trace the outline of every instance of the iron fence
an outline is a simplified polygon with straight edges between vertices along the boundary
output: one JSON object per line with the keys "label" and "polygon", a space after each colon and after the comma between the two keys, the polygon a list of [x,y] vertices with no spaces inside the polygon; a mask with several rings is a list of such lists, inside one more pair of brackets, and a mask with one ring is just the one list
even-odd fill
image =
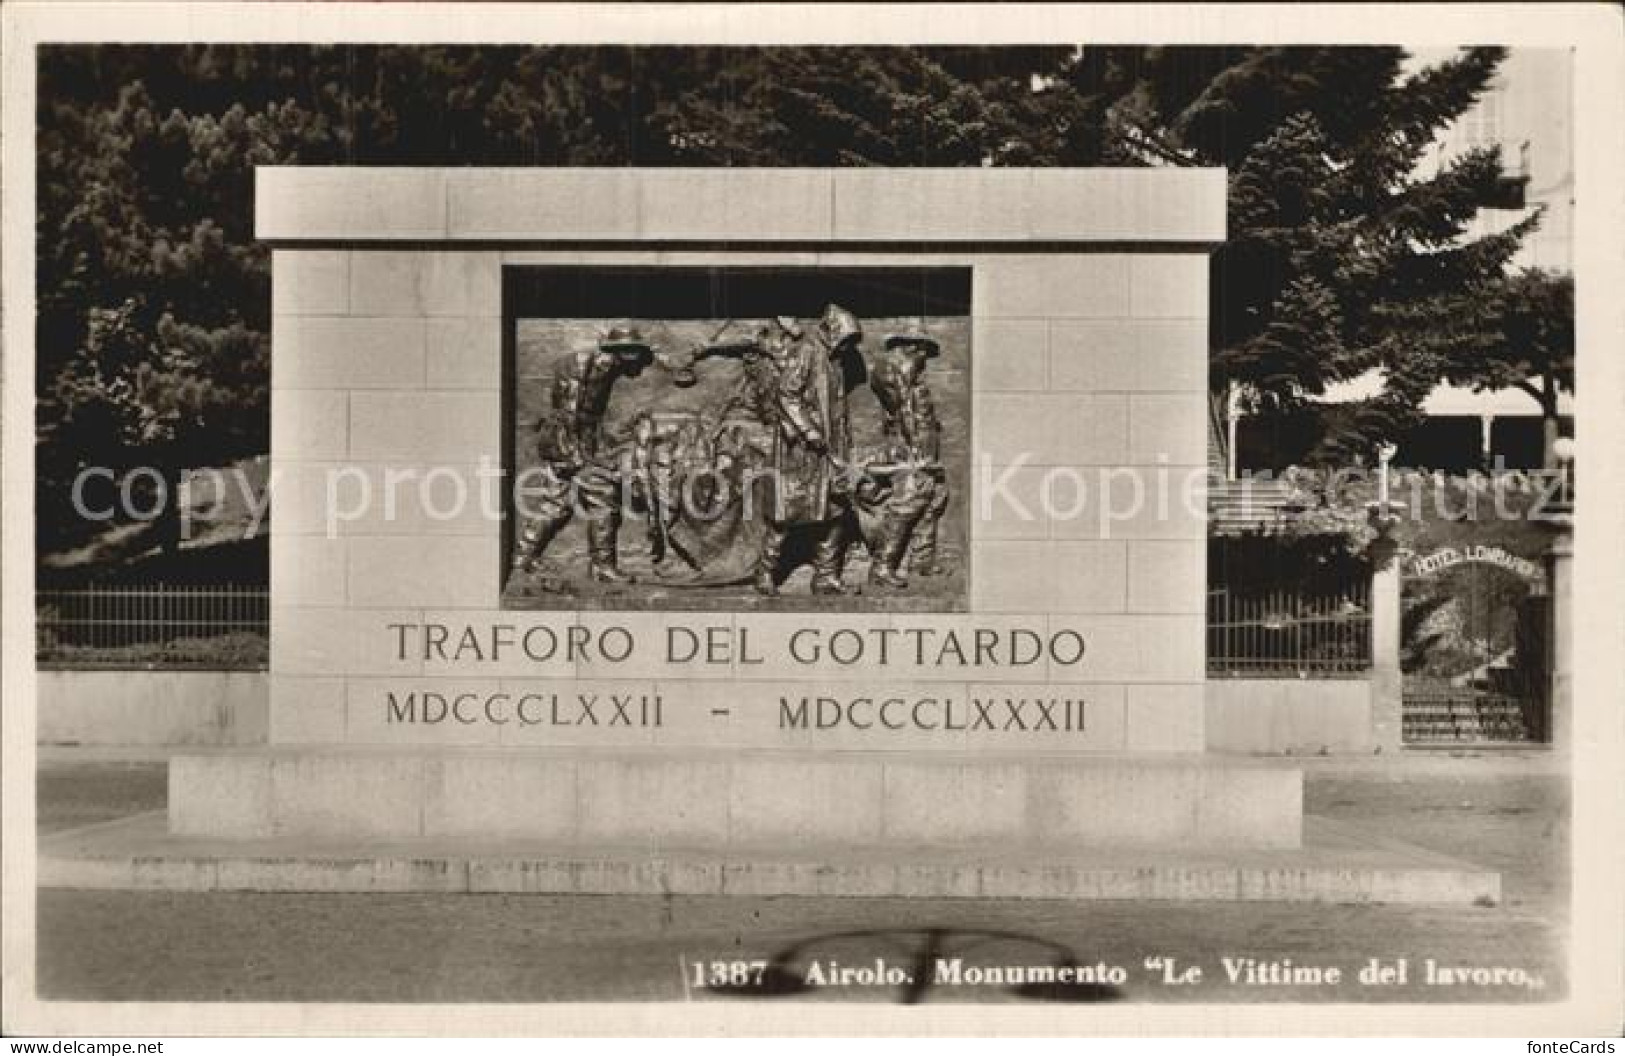
{"label": "iron fence", "polygon": [[1403,693],[1402,730],[1404,742],[1415,745],[1458,745],[1462,743],[1517,745],[1546,743],[1549,735],[1544,695],[1536,689],[1520,693],[1509,693],[1467,685],[1455,685],[1440,681],[1407,678]]}
{"label": "iron fence", "polygon": [[138,587],[98,587],[43,591],[36,593],[37,661],[43,666],[101,668],[179,667],[256,670],[265,668],[268,659],[269,591],[261,586],[152,584]]}
{"label": "iron fence", "polygon": [[1222,589],[1207,592],[1207,666],[1210,677],[1359,677],[1371,667],[1370,602],[1369,584],[1359,584],[1327,595],[1284,589],[1245,592]]}

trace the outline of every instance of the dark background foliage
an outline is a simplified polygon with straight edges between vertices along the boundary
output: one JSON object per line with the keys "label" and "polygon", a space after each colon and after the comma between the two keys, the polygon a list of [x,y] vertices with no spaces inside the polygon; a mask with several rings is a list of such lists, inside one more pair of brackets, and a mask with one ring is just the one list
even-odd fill
{"label": "dark background foliage", "polygon": [[619,48],[197,45],[193,46],[52,45],[40,49],[38,169],[39,518],[42,550],[72,544],[86,530],[67,507],[70,480],[85,465],[156,465],[174,482],[184,470],[264,453],[268,444],[269,254],[252,239],[252,176],[255,165],[959,166],[1224,165],[1230,172],[1230,239],[1213,260],[1212,384],[1242,383],[1261,413],[1292,412],[1336,382],[1383,367],[1388,389],[1341,419],[1313,455],[1322,460],[1357,455],[1415,420],[1421,399],[1441,380],[1527,389],[1538,399],[1571,382],[1572,330],[1551,319],[1567,311],[1563,279],[1502,274],[1536,217],[1490,238],[1462,238],[1477,210],[1503,203],[1506,177],[1494,152],[1471,153],[1427,177],[1414,170],[1427,145],[1484,90],[1504,54],[1498,48],[1465,49],[1452,61],[1408,75],[1400,48]]}

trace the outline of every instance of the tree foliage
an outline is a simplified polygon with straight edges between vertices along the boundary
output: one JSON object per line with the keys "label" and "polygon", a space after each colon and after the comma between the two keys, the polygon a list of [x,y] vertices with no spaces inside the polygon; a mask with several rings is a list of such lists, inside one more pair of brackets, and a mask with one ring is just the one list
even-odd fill
{"label": "tree foliage", "polygon": [[1375,442],[1396,437],[1417,420],[1422,400],[1481,344],[1494,323],[1504,268],[1539,218],[1532,215],[1488,236],[1468,233],[1481,210],[1506,205],[1506,177],[1496,150],[1474,150],[1426,172],[1425,155],[1440,133],[1484,92],[1505,54],[1502,48],[1474,48],[1438,65],[1406,73],[1404,52],[1396,48],[1264,48],[1208,56],[1192,70],[1177,56],[1155,52],[1127,111],[1159,163],[1225,165],[1230,171],[1230,236],[1215,256],[1213,295],[1213,383],[1237,383],[1260,411],[1287,411],[1324,393],[1329,385],[1380,370],[1385,389],[1348,415],[1348,426],[1328,436],[1316,456],[1327,461],[1362,454]]}
{"label": "tree foliage", "polygon": [[1212,281],[1214,383],[1239,382],[1264,409],[1293,406],[1373,367],[1384,371],[1388,388],[1333,445],[1356,446],[1398,430],[1441,377],[1515,385],[1520,367],[1509,347],[1525,316],[1494,308],[1505,264],[1533,221],[1487,237],[1465,238],[1469,223],[1503,188],[1499,159],[1480,151],[1424,176],[1416,168],[1430,142],[1484,90],[1503,53],[1486,47],[1409,75],[1396,48],[739,48],[47,45],[40,50],[38,169],[38,327],[41,524],[77,466],[144,454],[186,467],[265,450],[270,261],[251,231],[253,167],[264,164],[761,166],[1224,165],[1230,172],[1230,239],[1216,257]]}
{"label": "tree foliage", "polygon": [[1515,389],[1527,394],[1537,403],[1543,420],[1546,465],[1554,465],[1554,444],[1559,435],[1559,394],[1574,391],[1575,322],[1573,276],[1540,269],[1526,269],[1498,277],[1490,288],[1486,317],[1474,340],[1460,344],[1444,363],[1445,380],[1480,391]]}

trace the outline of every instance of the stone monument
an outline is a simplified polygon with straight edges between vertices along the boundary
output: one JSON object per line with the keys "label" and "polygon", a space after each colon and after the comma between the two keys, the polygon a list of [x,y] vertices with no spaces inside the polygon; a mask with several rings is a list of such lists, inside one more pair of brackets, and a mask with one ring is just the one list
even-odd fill
{"label": "stone monument", "polygon": [[[1204,754],[1205,445],[1208,252],[1224,238],[1225,177],[1217,170],[684,170],[260,168],[256,233],[273,250],[271,743],[266,749],[178,756],[171,765],[170,837],[371,862],[296,885],[470,889],[1311,897],[1331,891],[1293,861],[1249,887],[1233,872],[1167,868],[1167,857],[1295,850],[1303,838],[1299,771]],[[721,519],[701,524],[672,495],[702,476]],[[1151,855],[1162,867],[1089,874],[1077,861],[1103,854]],[[740,466],[784,470],[746,512]]]}

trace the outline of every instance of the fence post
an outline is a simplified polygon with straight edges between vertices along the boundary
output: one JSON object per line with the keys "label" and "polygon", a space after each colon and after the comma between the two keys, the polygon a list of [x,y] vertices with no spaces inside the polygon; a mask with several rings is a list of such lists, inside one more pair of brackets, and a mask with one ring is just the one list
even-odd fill
{"label": "fence post", "polygon": [[1378,752],[1396,752],[1403,747],[1403,679],[1400,661],[1402,633],[1401,578],[1398,542],[1393,535],[1398,520],[1389,509],[1377,509],[1372,503],[1371,522],[1377,533],[1368,550],[1372,571],[1370,599],[1371,671],[1371,733],[1374,746]]}
{"label": "fence post", "polygon": [[1547,717],[1550,742],[1554,750],[1568,752],[1572,737],[1572,695],[1573,597],[1572,564],[1573,552],[1572,521],[1566,514],[1556,518],[1556,531],[1545,554],[1548,588],[1547,607]]}

